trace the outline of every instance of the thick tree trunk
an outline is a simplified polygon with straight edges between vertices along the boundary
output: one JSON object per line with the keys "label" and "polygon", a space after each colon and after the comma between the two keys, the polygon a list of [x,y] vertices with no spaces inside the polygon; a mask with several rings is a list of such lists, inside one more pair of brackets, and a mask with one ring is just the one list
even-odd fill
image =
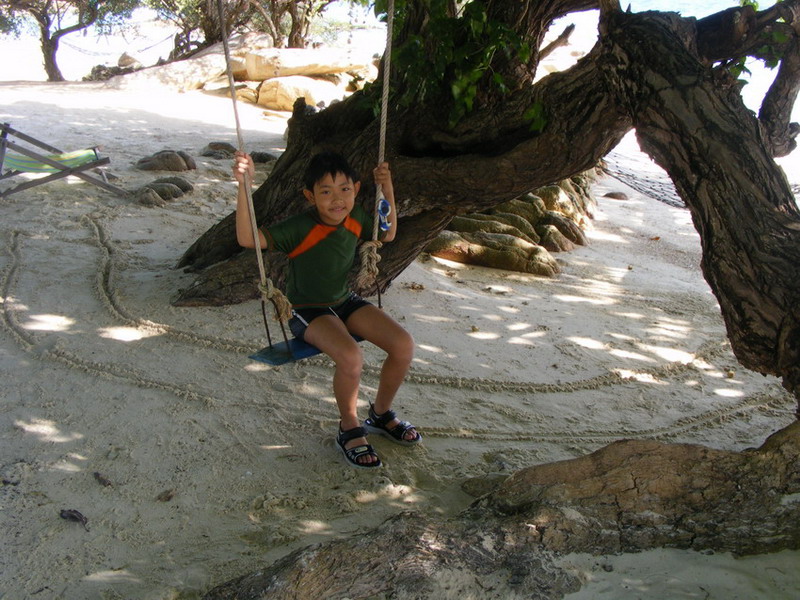
{"label": "thick tree trunk", "polygon": [[651,17],[615,12],[607,17],[604,43],[609,50],[601,61],[610,85],[631,102],[631,113],[641,147],[669,174],[690,210],[701,239],[703,250],[702,270],[721,306],[732,347],[738,359],[749,369],[783,377],[786,388],[800,395],[800,213],[784,173],[772,159],[769,147],[762,136],[761,124],[744,105],[733,81],[726,81],[726,75],[706,70],[681,40],[693,37],[689,34],[675,35],[693,23],[672,16]]}
{"label": "thick tree trunk", "polygon": [[41,45],[44,69],[49,82],[60,82],[65,80],[57,63],[58,38],[51,38],[43,34],[41,41]]}
{"label": "thick tree trunk", "polygon": [[605,554],[668,547],[749,554],[800,548],[800,421],[771,436],[760,449],[738,453],[722,451],[696,445],[627,440],[614,443],[584,457],[520,470],[457,517],[440,524],[406,512],[381,524],[377,529],[346,539],[309,546],[209,591],[204,600],[277,600],[295,598],[342,598],[363,599],[379,597],[420,598],[456,597],[557,599],[580,588],[580,581],[557,563],[556,557],[573,551]]}

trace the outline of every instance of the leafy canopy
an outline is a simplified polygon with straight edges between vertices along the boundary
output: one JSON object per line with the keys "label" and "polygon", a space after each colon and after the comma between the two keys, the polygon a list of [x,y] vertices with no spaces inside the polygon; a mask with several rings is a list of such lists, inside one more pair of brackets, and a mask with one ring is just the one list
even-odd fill
{"label": "leafy canopy", "polygon": [[[424,11],[424,26],[417,31],[412,31],[394,47],[392,59],[397,77],[398,94],[395,99],[401,107],[444,99],[448,103],[450,125],[456,124],[474,110],[479,92],[504,94],[508,92],[508,81],[491,67],[499,53],[526,63],[532,53],[529,44],[505,24],[489,19],[486,4],[481,0],[468,0],[457,2],[450,0],[395,0],[394,27],[395,37],[411,17],[419,20],[418,11]],[[376,0],[375,5],[376,14],[385,16],[388,8],[388,0]]]}

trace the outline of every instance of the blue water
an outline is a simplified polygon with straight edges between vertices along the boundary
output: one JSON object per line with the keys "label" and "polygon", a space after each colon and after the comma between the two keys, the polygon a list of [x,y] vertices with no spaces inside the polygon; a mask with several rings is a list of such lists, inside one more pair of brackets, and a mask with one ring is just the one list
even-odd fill
{"label": "blue water", "polygon": [[[737,0],[706,0],[702,1],[692,0],[620,0],[620,4],[624,10],[630,5],[632,12],[640,12],[652,10],[677,12],[684,16],[703,17],[740,4]],[[763,0],[758,3],[760,11],[776,3],[769,0]]]}

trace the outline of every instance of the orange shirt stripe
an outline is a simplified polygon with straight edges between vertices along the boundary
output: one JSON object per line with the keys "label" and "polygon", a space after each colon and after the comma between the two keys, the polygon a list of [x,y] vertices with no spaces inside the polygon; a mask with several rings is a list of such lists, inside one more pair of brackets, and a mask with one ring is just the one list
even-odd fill
{"label": "orange shirt stripe", "polygon": [[[309,250],[334,232],[338,228],[321,224],[317,224],[310,230],[306,236],[287,256],[291,259]],[[352,233],[357,237],[361,237],[362,225],[355,219],[347,216],[342,226]]]}

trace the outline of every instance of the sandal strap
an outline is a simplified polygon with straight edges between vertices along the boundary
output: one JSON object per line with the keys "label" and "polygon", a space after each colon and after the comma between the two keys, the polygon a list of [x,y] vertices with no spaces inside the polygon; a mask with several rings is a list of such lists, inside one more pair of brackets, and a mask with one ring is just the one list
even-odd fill
{"label": "sandal strap", "polygon": [[[343,450],[350,461],[360,465],[357,459],[363,456],[373,456],[377,458],[378,455],[370,444],[367,444]],[[368,464],[364,462],[364,466],[368,466]]]}
{"label": "sandal strap", "polygon": [[[401,440],[405,440],[405,434],[410,430],[417,430],[410,422],[406,421],[400,421],[395,427],[390,430],[387,430],[391,435],[397,439]],[[419,435],[417,432],[417,436]]]}
{"label": "sandal strap", "polygon": [[358,438],[363,437],[367,437],[368,433],[366,429],[361,426],[356,427],[345,431],[339,430],[337,437],[339,443],[343,445],[352,440]]}
{"label": "sandal strap", "polygon": [[386,424],[397,418],[396,417],[396,413],[390,409],[384,413],[380,415],[377,414],[374,409],[374,405],[370,404],[369,415],[373,423],[378,426],[385,428]]}

